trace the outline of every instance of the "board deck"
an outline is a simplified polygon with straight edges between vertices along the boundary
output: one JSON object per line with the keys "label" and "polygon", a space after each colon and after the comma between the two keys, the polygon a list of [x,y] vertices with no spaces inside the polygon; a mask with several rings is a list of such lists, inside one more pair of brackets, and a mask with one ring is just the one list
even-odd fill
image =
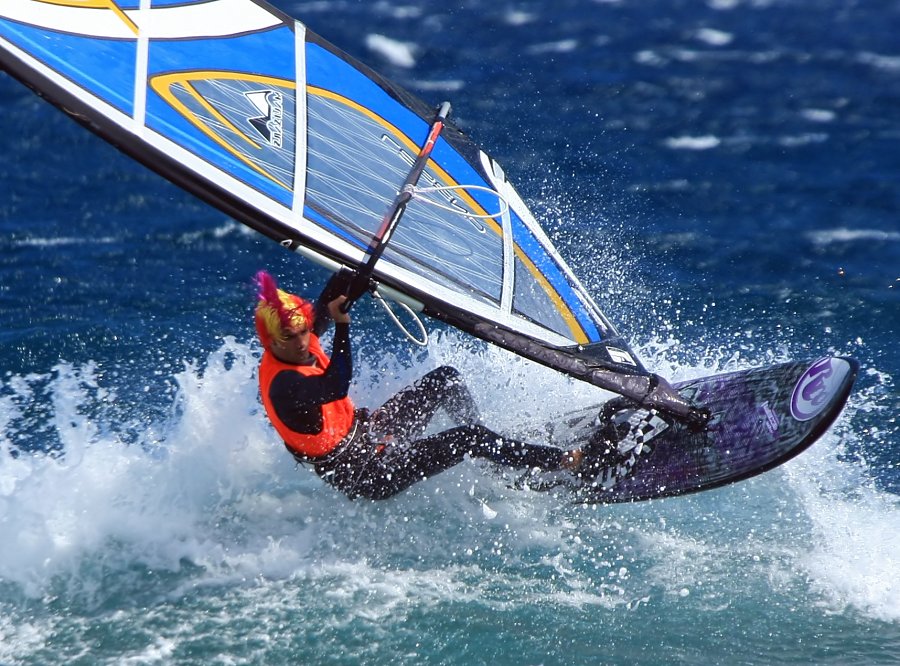
{"label": "board deck", "polygon": [[[820,437],[837,418],[847,399],[860,366],[854,359],[839,357],[824,357],[811,362],[791,362],[769,367],[733,372],[682,382],[675,386],[681,394],[712,413],[707,428],[698,431],[654,411],[623,404],[611,417],[618,434],[616,442],[597,437],[603,404],[583,409],[547,427],[550,441],[567,448],[580,444],[586,452],[580,480],[574,489],[580,501],[604,503],[637,501],[702,491],[745,479],[776,467],[803,451]],[[534,488],[549,480],[533,477],[522,484]]]}

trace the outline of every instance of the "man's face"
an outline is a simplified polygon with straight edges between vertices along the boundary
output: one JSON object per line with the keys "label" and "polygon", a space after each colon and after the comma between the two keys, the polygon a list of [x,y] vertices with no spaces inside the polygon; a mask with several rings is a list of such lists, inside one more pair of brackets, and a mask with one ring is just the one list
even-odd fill
{"label": "man's face", "polygon": [[300,326],[294,326],[286,330],[284,341],[276,340],[272,340],[272,349],[278,359],[288,363],[300,364],[308,362],[310,358],[309,348],[310,342],[310,328],[304,324]]}

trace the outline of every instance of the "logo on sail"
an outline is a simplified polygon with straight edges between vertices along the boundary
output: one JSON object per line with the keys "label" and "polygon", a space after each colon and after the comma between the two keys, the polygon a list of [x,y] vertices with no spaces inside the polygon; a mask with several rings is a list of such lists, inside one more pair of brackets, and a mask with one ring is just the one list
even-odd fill
{"label": "logo on sail", "polygon": [[[255,172],[289,192],[294,175],[294,130],[292,124],[295,112],[295,83],[289,80],[240,72],[191,70],[169,72],[153,76],[150,81],[151,88],[173,108],[205,135],[209,141],[204,148],[219,147],[242,162]],[[191,141],[186,146],[195,147],[198,143]]]}
{"label": "logo on sail", "polygon": [[283,139],[283,116],[284,106],[282,93],[276,90],[257,90],[243,93],[248,100],[262,115],[248,118],[248,122],[265,141],[270,145],[281,148]]}

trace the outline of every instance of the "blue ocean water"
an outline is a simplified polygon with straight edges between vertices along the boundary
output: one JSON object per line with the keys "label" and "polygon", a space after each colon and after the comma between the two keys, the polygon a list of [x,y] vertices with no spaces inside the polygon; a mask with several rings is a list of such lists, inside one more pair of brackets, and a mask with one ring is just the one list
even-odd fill
{"label": "blue ocean water", "polygon": [[[519,492],[496,470],[470,461],[383,504],[351,503],[289,460],[261,413],[256,393],[250,276],[266,267],[294,290],[314,294],[327,275],[131,162],[7,76],[0,76],[0,533],[0,664],[895,664],[900,658],[900,361],[896,349],[900,312],[900,9],[896,2],[756,0],[609,0],[398,2],[326,1],[276,3],[330,40],[433,103],[451,99],[456,120],[499,160],[586,285],[651,368],[674,379],[828,353],[853,354],[863,367],[844,416],[816,445],[783,467],[749,481],[699,495],[624,506],[575,506],[549,494]],[[357,402],[373,406],[438,363],[460,367],[493,426],[511,432],[597,398],[592,390],[433,323],[428,350],[412,349],[371,303],[354,309]]]}

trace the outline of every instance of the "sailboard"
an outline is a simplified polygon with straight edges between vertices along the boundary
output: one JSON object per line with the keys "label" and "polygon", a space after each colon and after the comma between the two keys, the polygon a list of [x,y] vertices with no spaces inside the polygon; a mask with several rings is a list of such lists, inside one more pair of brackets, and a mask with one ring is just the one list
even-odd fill
{"label": "sailboard", "polygon": [[674,384],[674,388],[696,405],[709,411],[711,418],[704,428],[694,428],[626,400],[615,400],[577,410],[543,426],[536,434],[565,448],[575,442],[584,448],[585,460],[578,475],[532,472],[519,477],[518,485],[542,491],[564,486],[585,503],[618,503],[689,494],[733,483],[765,472],[800,454],[830,427],[841,412],[859,370],[858,362],[851,358],[826,356],[812,361],[792,362],[704,377]]}
{"label": "sailboard", "polygon": [[430,106],[337,48],[293,18],[261,0],[19,0],[0,4],[0,67],[122,151],[237,220],[327,268],[354,272],[355,297],[369,290],[573,377],[610,391],[694,429],[703,429],[711,415],[662,378],[648,371],[565,262],[508,180],[501,166],[452,122],[449,104]]}

